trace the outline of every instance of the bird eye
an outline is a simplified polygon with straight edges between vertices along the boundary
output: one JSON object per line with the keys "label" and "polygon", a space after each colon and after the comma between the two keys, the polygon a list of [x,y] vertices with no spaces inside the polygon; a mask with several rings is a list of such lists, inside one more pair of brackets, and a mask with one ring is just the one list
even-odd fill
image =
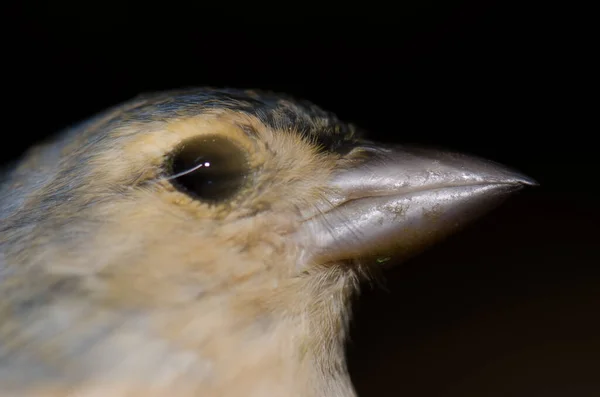
{"label": "bird eye", "polygon": [[168,170],[172,174],[168,177],[176,188],[200,200],[214,203],[224,201],[234,196],[244,184],[249,171],[246,155],[242,149],[228,139],[216,136],[196,137],[183,142],[171,155]]}

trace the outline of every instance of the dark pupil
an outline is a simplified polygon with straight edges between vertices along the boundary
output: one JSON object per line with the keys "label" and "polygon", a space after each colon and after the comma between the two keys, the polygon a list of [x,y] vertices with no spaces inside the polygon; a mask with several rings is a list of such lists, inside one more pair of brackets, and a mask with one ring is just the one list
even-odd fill
{"label": "dark pupil", "polygon": [[174,153],[172,160],[171,171],[172,181],[175,186],[199,199],[213,202],[225,200],[233,196],[243,185],[248,171],[246,156],[240,148],[228,140],[220,137],[205,137],[201,138],[194,138],[184,142]]}

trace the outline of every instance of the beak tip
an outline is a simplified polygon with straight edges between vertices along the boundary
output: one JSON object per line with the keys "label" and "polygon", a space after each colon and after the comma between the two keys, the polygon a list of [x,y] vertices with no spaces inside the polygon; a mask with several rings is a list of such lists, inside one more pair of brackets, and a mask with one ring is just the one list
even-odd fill
{"label": "beak tip", "polygon": [[513,179],[512,177],[510,183],[512,183],[520,185],[524,187],[526,186],[535,187],[541,186],[539,185],[541,184],[534,179],[530,177],[526,176],[522,174],[515,174]]}

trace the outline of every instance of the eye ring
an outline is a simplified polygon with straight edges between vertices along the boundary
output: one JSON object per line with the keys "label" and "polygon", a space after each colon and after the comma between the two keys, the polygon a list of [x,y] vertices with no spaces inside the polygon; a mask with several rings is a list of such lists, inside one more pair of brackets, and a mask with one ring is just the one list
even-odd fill
{"label": "eye ring", "polygon": [[247,155],[244,149],[227,138],[213,135],[189,138],[178,145],[168,157],[167,164],[165,168],[168,178],[176,189],[200,201],[215,204],[226,202],[235,197],[246,184],[250,169]]}

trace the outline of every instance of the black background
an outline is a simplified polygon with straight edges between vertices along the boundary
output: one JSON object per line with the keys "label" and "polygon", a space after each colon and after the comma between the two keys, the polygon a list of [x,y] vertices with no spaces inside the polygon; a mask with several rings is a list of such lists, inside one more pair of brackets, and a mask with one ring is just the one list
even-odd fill
{"label": "black background", "polygon": [[371,137],[381,141],[432,144],[477,154],[511,166],[538,180],[542,186],[523,191],[489,216],[428,252],[389,272],[385,288],[366,288],[356,308],[349,350],[351,374],[361,396],[534,397],[600,395],[600,278],[597,225],[600,220],[596,150],[597,123],[586,121],[594,110],[590,62],[596,46],[585,46],[587,24],[578,18],[586,12],[524,2],[476,1],[410,1],[393,4],[326,5],[296,2],[277,6],[199,3],[191,8],[165,2],[155,8],[119,2],[83,3],[57,2],[8,8],[5,13],[13,23],[4,35],[3,85],[4,119],[2,159],[12,160],[33,143],[100,110],[143,92],[191,86],[223,86],[271,89],[306,98],[371,131]]}

